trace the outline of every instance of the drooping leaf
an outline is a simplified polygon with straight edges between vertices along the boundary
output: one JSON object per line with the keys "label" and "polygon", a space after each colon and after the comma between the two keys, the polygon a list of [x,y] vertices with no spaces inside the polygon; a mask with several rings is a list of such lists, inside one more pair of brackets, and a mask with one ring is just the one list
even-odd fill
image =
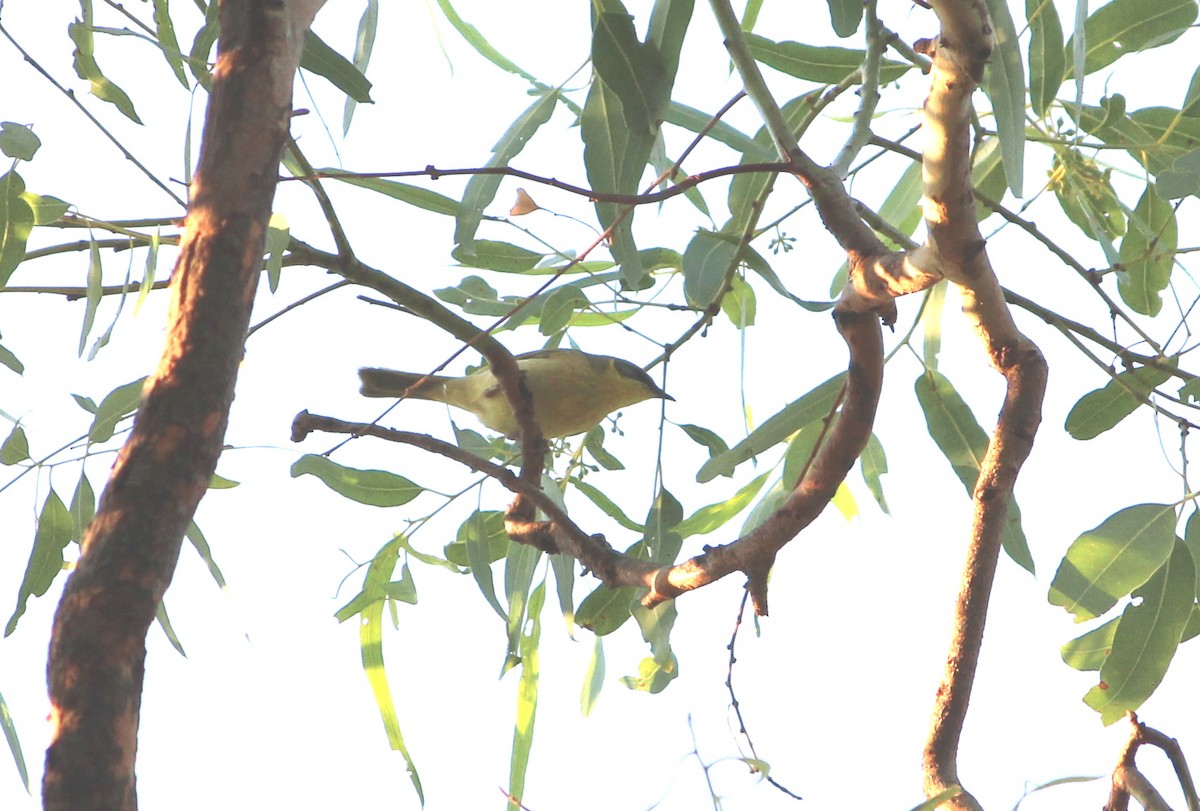
{"label": "drooping leaf", "polygon": [[69,509],[72,525],[72,536],[76,541],[81,543],[85,533],[95,513],[96,499],[94,491],[84,469],[82,470],[79,481],[72,497]]}
{"label": "drooping leaf", "polygon": [[603,686],[605,674],[605,662],[602,637],[595,635],[592,655],[585,673],[581,696],[581,714],[587,717],[595,706]]}
{"label": "drooping leaf", "polygon": [[1118,276],[1118,290],[1123,301],[1135,311],[1145,315],[1157,315],[1162,305],[1161,292],[1169,285],[1178,242],[1178,229],[1174,206],[1158,194],[1153,183],[1149,182],[1129,220],[1129,227],[1120,246],[1122,268]]}
{"label": "drooping leaf", "polygon": [[44,501],[38,520],[30,555],[18,593],[16,607],[6,626],[5,637],[11,635],[24,612],[29,598],[43,596],[64,566],[63,550],[72,539],[72,523],[69,511],[55,491],[51,490]]}
{"label": "drooping leaf", "polygon": [[508,616],[497,596],[491,567],[494,562],[503,558],[507,555],[511,542],[504,529],[503,514],[498,511],[483,511],[475,510],[459,527],[455,541],[444,548],[446,559],[459,565],[469,567],[473,578],[482,595],[501,619],[506,620]]}
{"label": "drooping leaf", "polygon": [[607,515],[624,528],[636,532],[644,532],[644,526],[631,519],[625,512],[602,491],[585,481],[574,480],[571,485],[583,494]]}
{"label": "drooping leaf", "polygon": [[721,310],[736,328],[740,330],[753,326],[756,320],[757,306],[757,298],[752,287],[746,282],[740,274],[734,274],[730,281],[730,286],[725,295],[721,297]]}
{"label": "drooping leaf", "polygon": [[1170,379],[1170,371],[1153,367],[1143,367],[1135,370],[1119,373],[1104,386],[1086,394],[1073,406],[1066,419],[1065,430],[1074,438],[1080,440],[1092,439],[1114,427],[1138,408],[1155,388]]}
{"label": "drooping leaf", "polygon": [[868,488],[881,510],[886,514],[890,513],[884,494],[882,484],[882,476],[888,473],[886,456],[882,444],[873,432],[860,458],[860,466],[862,474]]}
{"label": "drooping leaf", "polygon": [[640,662],[638,675],[622,677],[622,683],[630,689],[652,693],[662,692],[678,675],[679,665],[669,641],[677,615],[675,601],[666,601],[652,609],[639,605],[633,607],[633,614],[638,623],[645,641],[651,645],[651,655]]}
{"label": "drooping leaf", "polygon": [[1119,200],[1112,186],[1109,170],[1101,170],[1093,160],[1084,157],[1075,149],[1062,149],[1056,153],[1049,182],[1064,212],[1088,237],[1108,244],[1124,233],[1126,228],[1125,217]]}
{"label": "drooping leaf", "polygon": [[182,53],[175,34],[174,26],[169,13],[169,0],[153,0],[153,18],[155,25],[155,35],[157,39],[162,53],[173,73],[185,90],[189,89],[184,67]]}
{"label": "drooping leaf", "polygon": [[502,673],[503,675],[521,662],[521,642],[527,622],[533,618],[529,613],[531,606],[531,591],[537,566],[541,559],[543,553],[535,547],[523,544],[510,544],[505,561],[504,588],[507,606],[507,620],[508,650]]}
{"label": "drooping leaf", "polygon": [[1119,600],[1149,580],[1171,555],[1175,540],[1175,511],[1171,504],[1142,504],[1119,510],[1093,529],[1080,535],[1070,546],[1053,579],[1048,598],[1052,605],[1062,606],[1080,622],[1098,617],[1110,610]]}
{"label": "drooping leaf", "polygon": [[[493,156],[486,162],[485,167],[506,167],[518,155],[541,126],[548,122],[558,102],[560,94],[556,89],[544,93],[514,121],[493,148]],[[468,182],[457,218],[454,239],[454,243],[469,253],[482,217],[483,209],[493,201],[503,176],[478,174],[473,176]]]}
{"label": "drooping leaf", "polygon": [[92,95],[115,106],[121,113],[137,124],[143,123],[139,117],[129,96],[121,88],[106,77],[95,60],[92,24],[89,5],[85,5],[85,19],[68,24],[68,35],[75,44],[73,67],[78,77],[89,82]]}
{"label": "drooping leaf", "polygon": [[[979,425],[973,413],[948,379],[937,372],[929,370],[917,379],[916,388],[917,397],[924,413],[929,433],[947,459],[969,495],[973,496],[977,480],[989,443],[987,435]],[[1021,524],[1020,511],[1014,496],[1010,504],[1002,540],[1004,550],[1012,560],[1030,573],[1034,573],[1034,564]]]}
{"label": "drooping leaf", "polygon": [[517,701],[512,750],[508,793],[515,801],[514,805],[521,805],[533,739],[538,699],[539,667],[539,651],[541,627],[541,614],[545,596],[545,581],[535,588],[530,596],[528,615],[530,619],[528,631],[521,634],[520,643],[521,676],[517,691]]}
{"label": "drooping leaf", "polygon": [[179,638],[172,625],[165,606],[165,601],[160,601],[156,611],[156,620],[174,649],[182,656],[186,659],[186,653]]}
{"label": "drooping leaf", "polygon": [[28,202],[22,196],[25,191],[24,182],[14,169],[0,176],[0,289],[6,285],[13,272],[24,258],[28,238],[35,223],[35,214]]}
{"label": "drooping leaf", "polygon": [[657,131],[669,93],[666,71],[657,47],[639,40],[633,25],[633,17],[626,13],[601,12],[595,15],[593,26],[592,62],[598,76],[620,101],[626,123],[632,133],[653,135]]}
{"label": "drooping leaf", "polygon": [[7,704],[0,693],[0,727],[3,731],[9,748],[14,760],[18,773],[28,794],[30,788],[28,773],[16,728]]}
{"label": "drooping leaf", "polygon": [[852,36],[857,32],[863,16],[863,3],[858,0],[826,0],[829,10],[831,24],[836,35],[841,38],[846,38]]}
{"label": "drooping leaf", "polygon": [[[580,120],[580,130],[584,145],[584,163],[590,187],[599,193],[638,194],[640,181],[649,159],[655,138],[653,134],[634,129],[629,126],[616,93],[600,79],[592,83]],[[613,203],[596,201],[595,207],[601,227],[611,230],[611,250],[614,258],[621,266],[621,277],[626,289],[642,289],[648,282],[647,271],[643,266],[632,233],[633,210],[622,216],[623,208]]]}
{"label": "drooping leaf", "polygon": [[28,440],[23,425],[17,423],[0,446],[0,465],[12,465],[30,458]]}
{"label": "drooping leaf", "polygon": [[292,465],[290,473],[293,478],[306,474],[313,475],[334,491],[356,502],[381,507],[392,507],[408,503],[425,490],[402,476],[383,470],[364,470],[346,467],[320,455],[306,454]]}
{"label": "drooping leaf", "polygon": [[992,20],[994,48],[984,74],[983,89],[991,102],[996,121],[997,134],[1000,140],[1005,176],[1015,197],[1022,197],[1024,147],[1025,143],[1025,76],[1016,29],[1009,9],[1008,0],[987,0],[987,6]]}
{"label": "drooping leaf", "polygon": [[95,320],[102,297],[102,265],[98,246],[93,236],[89,235],[89,262],[86,277],[86,291],[85,300],[86,304],[79,343],[78,354],[82,357],[90,332],[94,325]]}
{"label": "drooping leaf", "polygon": [[[367,0],[366,6],[360,19],[356,34],[354,51],[351,62],[354,68],[364,76],[369,65],[378,26],[379,0]],[[357,105],[357,100],[348,95],[345,102],[343,116],[343,134],[348,133],[353,114]]]}
{"label": "drooping leaf", "polygon": [[[213,555],[210,545],[198,525],[193,519],[184,535],[204,562],[211,576],[218,586],[223,589],[227,586],[222,572]],[[72,507],[74,513],[74,503]]]}
{"label": "drooping leaf", "polygon": [[1154,692],[1168,669],[1192,611],[1195,599],[1195,567],[1190,553],[1181,541],[1175,541],[1169,560],[1136,593],[1142,601],[1126,607],[1113,639],[1112,650],[1100,670],[1100,682],[1085,695],[1084,702],[1100,713],[1102,722],[1108,725],[1137,709]]}
{"label": "drooping leaf", "polygon": [[501,69],[519,76],[537,87],[540,84],[535,77],[525,71],[495,49],[476,27],[464,21],[453,7],[449,0],[437,0],[438,4],[446,18],[460,35],[483,57]]}
{"label": "drooping leaf", "polygon": [[354,616],[359,616],[360,644],[362,663],[382,720],[390,747],[402,755],[411,781],[422,803],[424,799],[423,788],[414,762],[405,744],[386,674],[383,653],[382,624],[382,611],[387,598],[387,588],[397,559],[398,541],[393,539],[382,549],[369,566],[361,596],[367,598],[360,609],[345,616],[339,611],[339,622]]}
{"label": "drooping leaf", "polygon": [[1045,117],[1066,74],[1066,60],[1061,22],[1053,0],[1026,0],[1025,5],[1026,16],[1031,33],[1028,55],[1030,69],[1029,94],[1034,114],[1039,117]]}
{"label": "drooping leaf", "polygon": [[690,241],[683,255],[684,293],[689,305],[699,310],[704,310],[719,298],[725,287],[726,281],[734,267],[739,251],[737,240],[724,234],[699,229]]}

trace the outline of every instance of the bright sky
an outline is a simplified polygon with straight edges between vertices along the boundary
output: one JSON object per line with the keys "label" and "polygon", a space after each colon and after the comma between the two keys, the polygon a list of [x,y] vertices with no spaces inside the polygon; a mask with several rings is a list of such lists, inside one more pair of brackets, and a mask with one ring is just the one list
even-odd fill
{"label": "bright sky", "polygon": [[[179,657],[156,627],[150,633],[138,771],[142,808],[419,807],[398,755],[390,751],[359,661],[357,628],[332,616],[362,585],[356,568],[432,501],[386,511],[354,504],[287,470],[300,453],[325,451],[335,441],[316,437],[297,447],[287,441],[291,419],[301,408],[357,420],[375,417],[378,404],[359,400],[354,370],[364,364],[430,369],[455,348],[451,339],[406,317],[359,303],[342,290],[272,324],[250,339],[220,473],[242,485],[208,495],[197,517],[229,584],[222,592],[188,544],[165,604],[189,657]],[[771,617],[742,629],[734,678],[757,753],[812,808],[908,809],[920,800],[919,756],[940,671],[971,505],[928,436],[912,390],[920,362],[903,351],[889,367],[878,426],[891,469],[884,481],[892,516],[882,515],[859,480],[850,481],[860,512],[850,522],[831,509],[782,554],[771,583]],[[1104,728],[1080,699],[1095,679],[1063,666],[1057,648],[1082,630],[1044,598],[1059,559],[1072,539],[1124,505],[1175,500],[1181,491],[1167,464],[1179,441],[1142,414],[1089,444],[1069,440],[1060,428],[1075,398],[1105,381],[1048,329],[1018,314],[1053,368],[1043,431],[1017,489],[1038,577],[1003,560],[959,767],[964,781],[988,808],[1011,808],[1029,784],[1110,770],[1125,727]],[[728,810],[797,808],[730,758],[743,754],[724,685],[740,582],[733,578],[683,598],[673,640],[682,674],[661,696],[629,692],[619,682],[648,653],[632,623],[604,641],[609,681],[592,717],[580,718],[579,694],[593,642],[586,630],[569,637],[550,598],[544,616],[537,732],[524,803],[532,809],[695,809],[709,801],[695,746]],[[385,635],[385,654],[398,713],[432,810],[502,807],[518,674],[499,679],[505,630],[469,578],[413,564],[421,604],[400,607],[400,628]],[[428,4],[384,4],[371,76],[377,104],[359,107],[350,137],[338,145],[342,166],[370,171],[477,165],[529,99],[522,82],[485,64]],[[731,443],[739,438],[742,395],[758,423],[845,364],[828,316],[809,316],[759,290],[759,324],[740,338],[725,319],[680,354],[669,370],[667,420],[711,426]],[[28,368],[22,379],[0,369],[5,409],[25,423],[38,458],[86,430],[87,420],[67,394],[100,397],[152,369],[161,346],[164,296],[151,299],[90,364],[76,358],[83,304],[48,296],[0,295],[0,333]],[[77,112],[2,43],[0,119],[33,124],[45,146],[21,172],[30,191],[62,197],[92,216],[178,215],[164,195],[135,173]],[[365,261],[421,286],[451,286],[468,274],[449,260],[453,222],[364,194],[334,189],[353,243]],[[45,649],[61,581],[32,601],[15,634],[0,643],[0,687],[18,726],[36,794],[29,798],[4,753],[0,753],[0,807],[34,809],[46,740]],[[146,44],[98,37],[100,64],[132,94],[147,127],[128,126],[102,105],[88,103],[160,176],[183,177],[184,95]],[[509,4],[462,0],[455,7],[504,54],[548,83],[565,81],[586,58],[586,3],[526,2],[515,19]],[[68,500],[80,467],[68,463],[24,478],[0,497],[0,609],[14,603],[40,504],[51,487]],[[652,498],[658,412],[645,404],[628,410],[607,446],[628,468],[592,478],[638,518]],[[1075,318],[1106,324],[1079,280],[1021,239],[996,241],[993,262],[1009,287],[1080,307]],[[1141,715],[1200,760],[1199,652],[1188,644]],[[79,11],[73,3],[7,0],[3,24],[61,81],[75,87],[65,26]],[[699,3],[675,98],[713,111],[735,93],[706,3]],[[1001,389],[950,298],[941,363],[987,428],[999,407]],[[669,424],[665,430],[666,484],[690,512],[724,498],[775,459],[701,489],[693,477],[705,454]],[[358,440],[334,457],[345,465],[393,469],[428,487],[447,490],[464,481],[452,464],[371,440]],[[825,232],[791,229],[799,249],[774,259],[776,271],[803,296],[822,298],[840,259]],[[583,183],[562,111],[516,162],[524,169]],[[682,245],[697,222],[682,201],[638,213],[643,244]],[[1107,89],[1177,105],[1190,70],[1146,84],[1146,74],[1112,76]],[[331,280],[323,272],[290,268],[276,297],[263,291],[256,322]],[[81,284],[87,256],[77,255],[20,269],[10,284]],[[315,206],[299,186],[285,184],[277,207],[302,239],[323,233]],[[1102,781],[1034,795],[1024,809],[1099,807],[1107,791]],[[348,53],[361,4],[331,0],[317,28],[338,49]],[[647,361],[655,347],[633,336],[573,331],[582,348]],[[387,422],[450,436],[444,408],[406,402]],[[342,104],[320,77],[297,89],[296,106],[319,110],[336,133]],[[314,165],[337,163],[317,116],[297,119],[296,133]],[[574,249],[593,239],[584,227],[537,213],[524,224]],[[802,38],[788,5],[769,2],[759,29],[778,39]],[[464,515],[457,512],[414,535],[417,548],[438,554]],[[587,201],[521,183],[547,208],[591,220]],[[907,41],[936,33],[932,15],[916,7],[892,20]],[[574,500],[571,513],[620,547],[636,539]],[[542,337],[529,330],[501,336],[514,351],[537,348]],[[671,340],[687,325],[683,318],[651,324],[655,339]],[[724,165],[728,152],[702,149],[690,171]],[[105,255],[105,281],[121,282],[128,257]],[[734,537],[738,523],[689,543],[684,552]],[[98,490],[113,456],[104,453],[87,464]],[[477,504],[502,509],[509,497],[490,485]],[[506,183],[489,213],[503,214],[518,184]],[[902,301],[898,337],[910,326],[919,302]],[[889,191],[860,183],[854,193],[876,203]],[[743,129],[756,126],[745,103],[729,119]],[[195,10],[177,3],[180,31],[190,31]],[[463,184],[443,179],[429,187],[454,197]],[[643,27],[651,3],[628,3]],[[97,334],[114,316],[111,301],[98,318]],[[827,161],[838,145],[830,141],[814,151]]]}

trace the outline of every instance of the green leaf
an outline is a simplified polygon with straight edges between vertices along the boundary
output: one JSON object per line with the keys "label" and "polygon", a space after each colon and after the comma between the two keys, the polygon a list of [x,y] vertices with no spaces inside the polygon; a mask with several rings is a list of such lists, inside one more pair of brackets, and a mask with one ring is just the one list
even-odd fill
{"label": "green leaf", "polygon": [[578,625],[591,631],[598,637],[606,636],[621,627],[631,616],[632,607],[640,590],[633,587],[623,587],[615,589],[601,585],[584,598],[576,612],[576,621]]}
{"label": "green leaf", "polygon": [[290,241],[290,229],[287,219],[282,214],[272,213],[269,222],[264,248],[266,256],[265,268],[268,276],[269,288],[272,292],[276,292],[278,288],[282,270],[284,254]]}
{"label": "green leaf", "polygon": [[345,94],[359,103],[372,103],[370,92],[372,84],[355,65],[331,48],[310,29],[306,33],[305,45],[299,67],[324,77]]}
{"label": "green leaf", "polygon": [[1085,703],[1100,713],[1103,723],[1110,724],[1136,709],[1154,692],[1168,669],[1192,611],[1195,598],[1195,568],[1191,554],[1182,542],[1175,541],[1170,558],[1138,592],[1141,602],[1126,607],[1113,639],[1112,650],[1100,670],[1100,684],[1092,688],[1084,697]]}
{"label": "green leaf", "polygon": [[1190,515],[1185,525],[1184,541],[1192,553],[1197,572],[1196,594],[1200,598],[1200,509],[1195,509]]}
{"label": "green leaf", "polygon": [[[751,53],[756,60],[786,74],[802,79],[825,84],[837,84],[861,69],[865,56],[864,51],[839,47],[816,47],[792,41],[774,42],[756,34],[746,33],[745,37]],[[910,64],[884,59],[880,63],[880,82],[885,84],[896,81],[911,68]]]}
{"label": "green leaf", "polygon": [[172,71],[184,89],[189,89],[180,48],[175,33],[173,24],[169,12],[169,0],[153,0],[153,18],[156,29],[155,35],[161,51]]}
{"label": "green leaf", "polygon": [[496,593],[491,566],[496,561],[506,556],[511,542],[504,528],[504,516],[498,511],[483,511],[475,510],[459,527],[455,542],[447,545],[444,550],[447,560],[469,568],[479,590],[501,619],[507,620],[507,613],[501,605]]}
{"label": "green leaf", "polygon": [[1115,618],[1063,645],[1060,652],[1064,663],[1075,669],[1083,671],[1099,671],[1111,651],[1113,639],[1121,618]]}
{"label": "green leaf", "polygon": [[755,162],[770,161],[774,156],[773,152],[755,141],[755,139],[722,120],[715,120],[712,115],[671,100],[665,111],[665,121],[724,144],[737,151],[754,157]]}
{"label": "green leaf", "polygon": [[339,169],[327,167],[317,170],[319,174],[326,175],[332,179],[379,193],[391,198],[431,212],[458,217],[462,210],[459,202],[442,194],[420,187],[381,178],[357,177],[346,175]]}
{"label": "green leaf", "polygon": [[581,693],[581,712],[583,716],[587,717],[595,706],[602,689],[605,675],[605,662],[602,637],[595,635],[592,654],[585,672],[584,681]]}
{"label": "green leaf", "polygon": [[387,679],[384,662],[382,643],[382,612],[385,600],[383,596],[384,584],[390,578],[397,558],[392,546],[398,542],[394,540],[385,547],[368,568],[364,593],[370,590],[379,595],[362,610],[360,624],[360,647],[363,666],[383,722],[390,747],[400,752],[406,763],[406,770],[423,805],[424,799],[423,788],[413,760],[405,744]]}
{"label": "green leaf", "polygon": [[226,581],[221,570],[215,560],[208,542],[198,525],[193,520],[189,525],[185,535],[204,562],[211,576],[219,587],[223,589],[226,587]]}
{"label": "green leaf", "polygon": [[552,290],[545,300],[541,310],[539,321],[539,331],[544,335],[549,336],[557,333],[566,328],[576,310],[588,307],[590,303],[586,296],[576,287],[569,285],[565,285]]}
{"label": "green leaf", "polygon": [[724,234],[699,229],[690,241],[683,255],[684,294],[690,307],[705,311],[722,294],[731,271],[735,268],[739,251],[737,240]]}
{"label": "green leaf", "polygon": [[[979,425],[970,409],[946,377],[935,371],[927,370],[916,382],[916,394],[925,416],[928,432],[949,462],[971,498],[990,442],[987,435]],[[1021,524],[1020,511],[1014,496],[1010,503],[1002,541],[1005,551],[1013,561],[1032,574],[1034,570],[1034,564]]]}
{"label": "green leaf", "polygon": [[[352,60],[353,67],[361,74],[365,76],[371,57],[378,26],[379,0],[367,0],[367,4],[359,21],[355,41],[355,48]],[[343,121],[343,136],[348,132],[357,103],[354,98],[347,96],[344,108]]]}
{"label": "green leaf", "polygon": [[628,517],[609,497],[600,490],[589,483],[579,480],[572,480],[573,487],[583,494],[606,514],[624,528],[636,532],[644,532],[644,526]]}
{"label": "green leaf", "polygon": [[504,242],[485,240],[475,240],[468,244],[456,246],[452,252],[452,257],[464,266],[513,273],[522,273],[532,269],[543,258],[542,254]]}
{"label": "green leaf", "polygon": [[783,442],[802,427],[829,414],[844,383],[845,373],[839,373],[788,405],[766,420],[733,448],[708,460],[697,473],[697,482],[707,482],[720,475],[730,475],[738,465]]}
{"label": "green leaf", "polygon": [[3,731],[20,777],[28,794],[30,789],[28,773],[16,728],[7,704],[0,693],[0,727]]}
{"label": "green leaf", "polygon": [[[580,118],[580,130],[584,145],[584,162],[589,185],[593,190],[604,193],[635,194],[651,153],[655,137],[648,132],[633,129],[629,126],[616,93],[601,80],[593,81]],[[614,258],[621,266],[621,277],[626,289],[641,289],[646,286],[648,271],[644,268],[632,234],[633,210],[620,219],[624,207],[612,203],[596,202],[595,207],[601,227],[611,230],[611,250]]]}
{"label": "green leaf", "polygon": [[19,375],[23,373],[25,367],[15,354],[1,344],[0,347],[0,363]]}
{"label": "green leaf", "polygon": [[759,476],[741,488],[727,500],[708,505],[698,510],[675,527],[675,531],[683,538],[709,533],[719,528],[731,520],[748,506],[765,483],[770,473],[768,472]]}
{"label": "green leaf", "polygon": [[68,509],[53,488],[46,497],[40,514],[30,555],[18,594],[16,607],[6,626],[5,637],[11,635],[24,612],[29,598],[43,596],[64,566],[63,550],[72,539],[72,522]]}
{"label": "green leaf", "polygon": [[86,13],[83,21],[77,21],[68,25],[68,35],[75,44],[73,67],[78,77],[90,82],[90,92],[99,99],[112,104],[124,115],[137,124],[143,123],[137,114],[132,101],[123,90],[104,75],[94,57],[93,42],[90,13]]}
{"label": "green leaf", "polygon": [[306,474],[314,475],[334,491],[356,502],[381,507],[399,506],[416,498],[424,489],[405,478],[390,472],[381,470],[362,470],[343,466],[323,456],[307,454],[292,464],[290,473],[293,478]]}
{"label": "green leaf", "polygon": [[120,420],[137,410],[141,400],[143,387],[147,378],[143,377],[117,387],[105,396],[98,407],[88,435],[89,441],[93,443],[105,442],[112,437]]}
{"label": "green leaf", "polygon": [[539,662],[539,650],[541,627],[541,615],[545,594],[545,583],[543,580],[532,593],[529,602],[529,616],[531,620],[528,631],[520,636],[520,654],[522,671],[517,690],[517,702],[510,770],[508,795],[515,799],[513,805],[519,806],[524,794],[525,780],[532,746],[538,698]]}
{"label": "green leaf", "polygon": [[1071,544],[1053,579],[1048,598],[1052,605],[1062,606],[1080,622],[1098,617],[1110,610],[1118,600],[1148,581],[1170,556],[1174,545],[1176,519],[1173,504],[1143,504],[1122,509],[1091,530],[1082,534]]}
{"label": "green leaf", "polygon": [[1053,102],[1066,74],[1066,60],[1061,23],[1053,0],[1025,0],[1025,10],[1031,34],[1028,55],[1030,70],[1030,84],[1029,93],[1034,114],[1040,118],[1044,118]]}
{"label": "green leaf", "polygon": [[1178,229],[1174,206],[1156,192],[1155,186],[1151,181],[1146,187],[1129,220],[1130,225],[1120,246],[1122,268],[1118,276],[1118,290],[1123,301],[1138,313],[1153,316],[1158,314],[1162,306],[1161,292],[1169,285],[1176,250],[1178,246]]}
{"label": "green leaf", "polygon": [[1086,394],[1077,401],[1066,418],[1064,429],[1074,438],[1080,440],[1091,439],[1113,428],[1136,410],[1156,387],[1166,382],[1170,377],[1170,372],[1159,368],[1143,367],[1138,369],[1119,373],[1104,386]]}
{"label": "green leaf", "polygon": [[41,141],[33,132],[32,127],[11,122],[0,122],[0,152],[9,157],[18,160],[31,161],[41,145]]}
{"label": "green leaf", "polygon": [[729,290],[721,298],[721,310],[736,328],[740,330],[754,325],[756,319],[757,299],[753,289],[739,274],[731,277]]}
{"label": "green leaf", "polygon": [[0,465],[12,465],[30,458],[28,440],[23,426],[17,423],[8,436],[0,446]]}
{"label": "green leaf", "polygon": [[35,221],[35,213],[29,204],[22,196],[25,191],[23,179],[14,171],[9,171],[0,177],[0,289],[6,285],[13,272],[24,259],[27,241]]}
{"label": "green leaf", "polygon": [[672,600],[660,604],[652,609],[639,605],[633,607],[633,615],[638,623],[645,641],[650,644],[652,655],[640,662],[638,675],[622,677],[622,683],[630,689],[654,693],[662,692],[678,675],[679,665],[668,640],[677,616],[676,603]]}
{"label": "green leaf", "polygon": [[[1003,198],[1007,185],[998,138],[987,138],[974,149],[972,173],[972,183],[978,195],[984,196],[997,203]],[[992,214],[993,210],[980,199],[976,199],[976,220],[981,222]]]}
{"label": "green leaf", "polygon": [[860,467],[865,483],[881,510],[886,514],[890,513],[884,494],[881,479],[888,471],[886,456],[882,444],[873,432],[860,458]]}
{"label": "green leaf", "polygon": [[94,325],[95,320],[102,297],[102,265],[98,246],[93,236],[89,235],[89,263],[86,278],[86,304],[78,350],[78,354],[82,357],[90,332]]}
{"label": "green leaf", "polygon": [[57,221],[71,208],[70,204],[56,197],[38,195],[31,192],[25,192],[20,195],[29,205],[34,214],[34,225],[46,225]]}
{"label": "green leaf", "polygon": [[206,89],[211,89],[212,76],[208,64],[210,54],[219,34],[218,19],[219,3],[209,3],[206,12],[204,25],[197,31],[188,55],[187,66],[200,85]]}
{"label": "green leaf", "polygon": [[584,447],[596,462],[606,470],[623,470],[626,468],[621,461],[607,450],[604,446],[605,431],[603,425],[597,425],[587,432],[584,441]]}
{"label": "green leaf", "polygon": [[179,638],[174,629],[169,618],[165,605],[165,601],[160,601],[156,611],[156,619],[173,648],[182,656],[186,659],[186,653]]}
{"label": "green leaf", "polygon": [[707,448],[711,458],[728,451],[728,446],[721,437],[711,430],[698,425],[684,424],[679,426],[693,441]]}
{"label": "green leaf", "polygon": [[657,131],[670,90],[661,56],[654,44],[641,42],[636,35],[632,16],[626,13],[602,12],[596,15],[593,23],[592,62],[598,76],[620,101],[625,119],[631,132],[642,134],[653,134]]}
{"label": "green leaf", "polygon": [[[1119,200],[1111,183],[1111,170],[1101,170],[1094,161],[1081,155],[1074,148],[1056,151],[1049,182],[1064,212],[1088,237],[1100,241],[1103,247],[1106,240],[1110,241],[1122,235],[1126,228],[1125,217]],[[1110,260],[1116,265],[1117,259],[1114,255]]]}
{"label": "green leaf", "polygon": [[470,45],[483,57],[501,69],[519,76],[536,86],[540,85],[536,78],[522,69],[498,52],[479,31],[476,27],[464,21],[456,12],[449,0],[437,0],[439,6],[449,22]]}
{"label": "green leaf", "polygon": [[[543,94],[516,119],[493,148],[493,155],[484,166],[489,168],[505,167],[518,155],[541,126],[548,122],[557,105],[560,95],[558,90],[552,90]],[[503,178],[498,175],[476,174],[468,181],[457,218],[454,239],[455,244],[470,252],[470,248],[482,218],[483,209],[492,202]]]}
{"label": "green leaf", "polygon": [[[1084,40],[1086,44],[1085,73],[1090,74],[1114,62],[1125,54],[1145,50],[1167,44],[1179,38],[1197,19],[1197,3],[1193,0],[1159,0],[1149,4],[1141,0],[1114,0],[1099,8],[1087,18],[1084,28]],[[1074,36],[1067,43],[1066,52],[1069,56],[1074,48]],[[1068,79],[1073,75],[1073,70],[1068,73]]]}
{"label": "green leaf", "polygon": [[86,470],[81,470],[80,479],[73,494],[69,508],[72,525],[72,537],[78,542],[82,543],[84,535],[95,513],[96,501],[95,493],[86,475]]}
{"label": "green leaf", "polygon": [[1018,198],[1022,197],[1023,161],[1025,138],[1025,77],[1016,29],[1006,0],[986,0],[992,23],[995,46],[984,74],[983,88],[991,103],[996,119],[996,128],[1000,141],[1005,174],[1012,192]]}
{"label": "green leaf", "polygon": [[829,10],[831,24],[836,35],[841,38],[848,38],[857,32],[863,16],[863,3],[858,0],[826,0]]}
{"label": "green leaf", "polygon": [[535,547],[522,544],[510,544],[506,558],[504,576],[504,588],[507,605],[507,625],[508,651],[502,671],[502,675],[520,663],[521,640],[527,621],[531,618],[528,614],[532,586],[535,573],[543,553]]}
{"label": "green leaf", "polygon": [[646,518],[646,529],[641,548],[644,552],[644,556],[653,561],[665,564],[673,563],[681,550],[683,538],[677,528],[683,520],[682,506],[672,494],[664,488],[660,488]]}
{"label": "green leaf", "polygon": [[160,241],[160,232],[157,227],[154,233],[150,236],[146,261],[137,301],[134,306],[134,315],[136,315],[153,287],[156,273],[158,252]]}

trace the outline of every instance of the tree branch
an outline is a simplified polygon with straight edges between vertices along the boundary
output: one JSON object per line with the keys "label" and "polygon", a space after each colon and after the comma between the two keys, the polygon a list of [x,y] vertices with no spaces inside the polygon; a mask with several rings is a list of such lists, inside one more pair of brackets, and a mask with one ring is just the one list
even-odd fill
{"label": "tree branch", "polygon": [[53,625],[48,669],[52,732],[43,782],[44,807],[50,811],[132,811],[137,808],[134,769],[145,655],[145,636],[173,574],[183,535],[214,471],[220,453],[260,267],[281,151],[290,119],[292,84],[306,30],[320,4],[318,0],[271,4],[226,0],[220,6],[220,51],[205,126],[201,156],[174,281],[168,340],[157,371],[149,378],[133,430],[115,465],[95,517],[84,536],[78,566],[67,582]]}

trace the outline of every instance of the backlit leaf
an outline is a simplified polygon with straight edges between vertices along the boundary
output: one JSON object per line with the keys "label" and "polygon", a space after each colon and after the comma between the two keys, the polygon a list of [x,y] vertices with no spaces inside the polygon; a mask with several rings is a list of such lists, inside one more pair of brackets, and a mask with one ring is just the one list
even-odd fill
{"label": "backlit leaf", "polygon": [[380,470],[362,470],[343,466],[323,456],[307,454],[293,464],[290,471],[293,478],[306,474],[315,476],[335,492],[360,503],[382,507],[397,506],[408,503],[425,490],[407,479],[391,472]]}

